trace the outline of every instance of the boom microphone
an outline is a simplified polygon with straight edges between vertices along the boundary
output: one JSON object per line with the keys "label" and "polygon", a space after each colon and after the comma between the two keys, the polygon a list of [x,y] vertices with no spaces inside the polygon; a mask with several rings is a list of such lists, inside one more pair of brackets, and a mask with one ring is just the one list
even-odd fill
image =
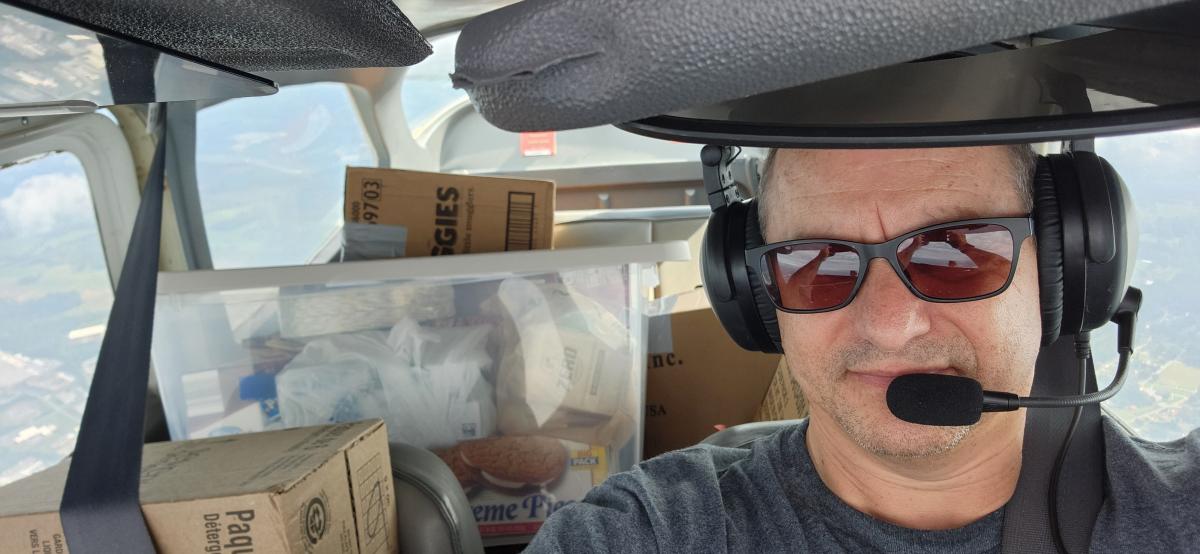
{"label": "boom microphone", "polygon": [[[938,426],[962,426],[976,423],[983,412],[1011,411],[1022,408],[1053,408],[1076,407],[1101,402],[1114,396],[1124,384],[1128,362],[1133,349],[1121,346],[1117,371],[1112,383],[1103,391],[1071,396],[1043,397],[1021,397],[1012,393],[983,390],[978,382],[970,378],[938,374],[909,374],[896,377],[889,386],[886,397],[889,410],[899,419],[913,423]],[[1086,368],[1087,356],[1079,360],[1082,368]]]}
{"label": "boom microphone", "polygon": [[980,419],[983,403],[983,390],[979,382],[969,378],[935,374],[909,374],[894,378],[887,391],[886,400],[890,411],[901,420],[922,425],[945,426],[956,426],[971,425]]}
{"label": "boom microphone", "polygon": [[909,374],[896,377],[889,386],[886,397],[888,407],[897,418],[912,423],[936,426],[962,426],[974,424],[980,419],[982,412],[1009,411],[1028,406],[1022,405],[1023,399],[1014,394],[983,390],[979,382],[969,378],[943,374]]}
{"label": "boom microphone", "polygon": [[[1112,319],[1118,326],[1118,367],[1112,383],[1102,391],[1071,396],[1043,397],[1021,397],[1012,393],[983,390],[979,382],[969,378],[942,374],[906,374],[893,379],[887,390],[886,401],[890,411],[899,419],[912,423],[935,426],[966,426],[978,422],[983,412],[1011,411],[1022,408],[1053,408],[1076,407],[1101,402],[1114,396],[1124,384],[1128,362],[1132,353],[1133,333],[1141,300],[1140,290],[1130,286],[1126,295]],[[1091,354],[1087,333],[1082,333],[1077,337],[1076,352],[1079,363],[1080,374],[1084,375]]]}

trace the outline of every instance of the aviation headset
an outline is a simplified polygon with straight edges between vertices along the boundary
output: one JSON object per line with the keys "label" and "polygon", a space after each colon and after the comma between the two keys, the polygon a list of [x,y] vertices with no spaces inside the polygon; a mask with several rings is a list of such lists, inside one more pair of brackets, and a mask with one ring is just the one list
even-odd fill
{"label": "aviation headset", "polygon": [[[1123,297],[1135,262],[1136,232],[1131,199],[1121,178],[1107,161],[1091,152],[1081,151],[1038,157],[1033,182],[1034,207],[1033,212],[1041,303],[1043,347],[1060,337],[1099,328],[1113,316]],[[746,265],[744,251],[763,245],[756,199],[741,200],[729,168],[735,148],[708,145],[701,152],[706,190],[712,210],[701,250],[701,277],[714,310],[726,331],[743,349],[780,354],[782,349],[776,311],[760,281],[757,268]]]}

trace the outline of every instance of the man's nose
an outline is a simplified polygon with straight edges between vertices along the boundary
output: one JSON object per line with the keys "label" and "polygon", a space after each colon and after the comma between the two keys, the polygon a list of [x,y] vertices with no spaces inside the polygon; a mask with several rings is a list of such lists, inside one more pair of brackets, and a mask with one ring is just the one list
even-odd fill
{"label": "man's nose", "polygon": [[865,280],[849,308],[853,310],[856,329],[859,335],[883,351],[899,351],[911,340],[930,331],[928,303],[918,298],[910,291],[887,261],[882,259],[875,259],[870,262]]}

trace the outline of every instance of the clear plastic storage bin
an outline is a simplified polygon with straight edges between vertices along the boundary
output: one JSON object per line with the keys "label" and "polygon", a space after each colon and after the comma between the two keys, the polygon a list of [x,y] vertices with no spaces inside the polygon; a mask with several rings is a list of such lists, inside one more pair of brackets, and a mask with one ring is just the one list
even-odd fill
{"label": "clear plastic storage bin", "polygon": [[386,421],[390,440],[428,448],[443,458],[467,491],[484,536],[531,534],[550,512],[584,494],[607,475],[627,468],[640,459],[646,342],[643,307],[658,262],[688,259],[687,244],[679,241],[648,245],[447,256],[292,267],[160,274],[152,355],[170,431],[175,440],[380,417]]}

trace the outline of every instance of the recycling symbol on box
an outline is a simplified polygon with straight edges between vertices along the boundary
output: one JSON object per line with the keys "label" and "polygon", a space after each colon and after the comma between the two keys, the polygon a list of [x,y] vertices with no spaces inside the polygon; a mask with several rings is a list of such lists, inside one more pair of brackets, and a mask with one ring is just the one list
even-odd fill
{"label": "recycling symbol on box", "polygon": [[316,544],[324,535],[326,531],[328,520],[327,508],[325,502],[320,495],[309,500],[304,509],[304,528],[306,536],[311,544]]}

